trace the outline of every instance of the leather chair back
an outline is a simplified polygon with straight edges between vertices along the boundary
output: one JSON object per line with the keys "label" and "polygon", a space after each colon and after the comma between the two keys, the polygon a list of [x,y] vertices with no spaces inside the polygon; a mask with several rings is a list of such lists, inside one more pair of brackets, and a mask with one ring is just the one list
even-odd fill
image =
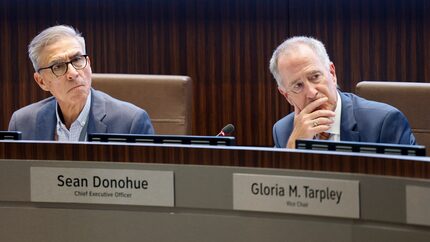
{"label": "leather chair back", "polygon": [[94,89],[102,91],[118,99],[129,102],[147,111],[151,119],[156,134],[177,135],[191,135],[191,128],[192,98],[192,81],[190,77],[186,76],[162,75],[121,74],[110,74],[92,73],[92,85]]}
{"label": "leather chair back", "polygon": [[367,99],[386,103],[397,108],[407,117],[418,144],[427,146],[426,147],[427,154],[430,155],[430,83],[404,82],[391,82],[369,81],[364,81],[357,84],[356,89],[356,94]]}

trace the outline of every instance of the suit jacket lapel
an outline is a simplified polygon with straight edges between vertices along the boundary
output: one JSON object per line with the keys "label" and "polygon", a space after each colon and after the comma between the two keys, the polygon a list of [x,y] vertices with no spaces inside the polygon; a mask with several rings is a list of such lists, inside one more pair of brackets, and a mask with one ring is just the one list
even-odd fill
{"label": "suit jacket lapel", "polygon": [[93,89],[91,89],[91,105],[87,133],[105,133],[107,132],[107,128],[106,124],[103,123],[103,119],[105,118],[106,114],[106,107],[102,97]]}
{"label": "suit jacket lapel", "polygon": [[56,127],[56,106],[55,108],[56,103],[55,98],[52,97],[52,100],[47,103],[40,111],[37,115],[36,122],[35,138],[39,140],[54,140],[54,138]]}
{"label": "suit jacket lapel", "polygon": [[360,141],[360,136],[358,131],[357,130],[357,123],[354,114],[354,109],[353,104],[351,98],[347,96],[341,92],[340,93],[339,91],[342,102],[341,125],[341,140],[346,141]]}

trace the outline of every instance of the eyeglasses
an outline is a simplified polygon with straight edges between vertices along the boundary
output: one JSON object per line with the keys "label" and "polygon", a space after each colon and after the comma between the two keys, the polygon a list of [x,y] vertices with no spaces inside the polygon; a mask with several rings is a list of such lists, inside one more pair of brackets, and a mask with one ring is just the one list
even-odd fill
{"label": "eyeglasses", "polygon": [[[305,86],[305,81],[301,80],[294,82],[289,88],[288,88],[290,92],[292,92],[296,94],[300,94],[304,90]],[[305,79],[309,86],[309,83],[316,84],[320,83],[321,81],[325,80],[325,76],[320,73],[314,73],[306,79]]]}
{"label": "eyeglasses", "polygon": [[304,89],[304,87],[305,85],[303,81],[299,81],[295,83],[293,84],[295,85],[293,85],[289,88],[291,92],[296,93],[294,94],[298,94],[301,93]]}
{"label": "eyeglasses", "polygon": [[85,68],[87,64],[87,59],[88,55],[80,55],[73,58],[73,59],[68,62],[66,62],[56,63],[52,65],[47,67],[40,68],[36,71],[39,72],[45,69],[51,69],[52,73],[56,76],[59,77],[67,73],[69,64],[71,64],[76,70],[80,70]]}

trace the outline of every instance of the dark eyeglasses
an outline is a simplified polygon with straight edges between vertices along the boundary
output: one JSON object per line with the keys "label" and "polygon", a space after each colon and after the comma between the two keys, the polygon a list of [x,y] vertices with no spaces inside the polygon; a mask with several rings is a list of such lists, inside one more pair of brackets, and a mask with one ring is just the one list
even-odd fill
{"label": "dark eyeglasses", "polygon": [[68,62],[66,62],[56,63],[52,65],[47,67],[40,68],[36,71],[39,72],[45,69],[51,69],[52,73],[56,76],[59,77],[67,73],[69,64],[71,64],[76,70],[80,70],[86,67],[88,61],[87,60],[88,55],[80,55],[73,58],[73,59]]}

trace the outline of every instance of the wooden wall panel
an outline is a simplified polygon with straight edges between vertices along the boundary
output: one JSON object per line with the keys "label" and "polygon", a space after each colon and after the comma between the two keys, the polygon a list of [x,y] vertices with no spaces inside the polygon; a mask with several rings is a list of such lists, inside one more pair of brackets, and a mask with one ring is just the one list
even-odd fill
{"label": "wooden wall panel", "polygon": [[323,153],[290,151],[261,148],[250,149],[214,147],[179,146],[139,144],[135,143],[123,144],[94,143],[90,144],[75,143],[45,142],[0,142],[0,159],[37,160],[95,161],[104,162],[162,163],[167,164],[183,164],[217,166],[256,167],[263,168],[274,168],[300,170],[367,174],[402,177],[430,179],[430,159],[426,157],[401,156],[383,156],[370,154],[366,156],[361,154],[353,155],[348,155],[336,153]]}
{"label": "wooden wall panel", "polygon": [[33,71],[25,49],[31,39],[44,28],[57,24],[67,24],[78,28],[85,37],[94,72],[158,74],[178,74],[191,76],[194,81],[193,133],[197,135],[215,135],[226,123],[232,123],[237,127],[236,136],[240,145],[273,146],[271,130],[273,123],[288,113],[291,109],[277,92],[276,86],[268,70],[268,62],[274,48],[291,35],[309,35],[317,37],[325,43],[331,58],[336,66],[340,87],[346,91],[353,91],[356,83],[362,80],[388,80],[430,82],[430,21],[429,17],[430,3],[424,0],[362,0],[358,1],[336,0],[327,1],[313,0],[148,0],[77,0],[71,1],[49,0],[0,0],[0,79],[2,116],[0,120],[0,129],[6,129],[11,115],[14,110],[48,96],[32,80]]}

